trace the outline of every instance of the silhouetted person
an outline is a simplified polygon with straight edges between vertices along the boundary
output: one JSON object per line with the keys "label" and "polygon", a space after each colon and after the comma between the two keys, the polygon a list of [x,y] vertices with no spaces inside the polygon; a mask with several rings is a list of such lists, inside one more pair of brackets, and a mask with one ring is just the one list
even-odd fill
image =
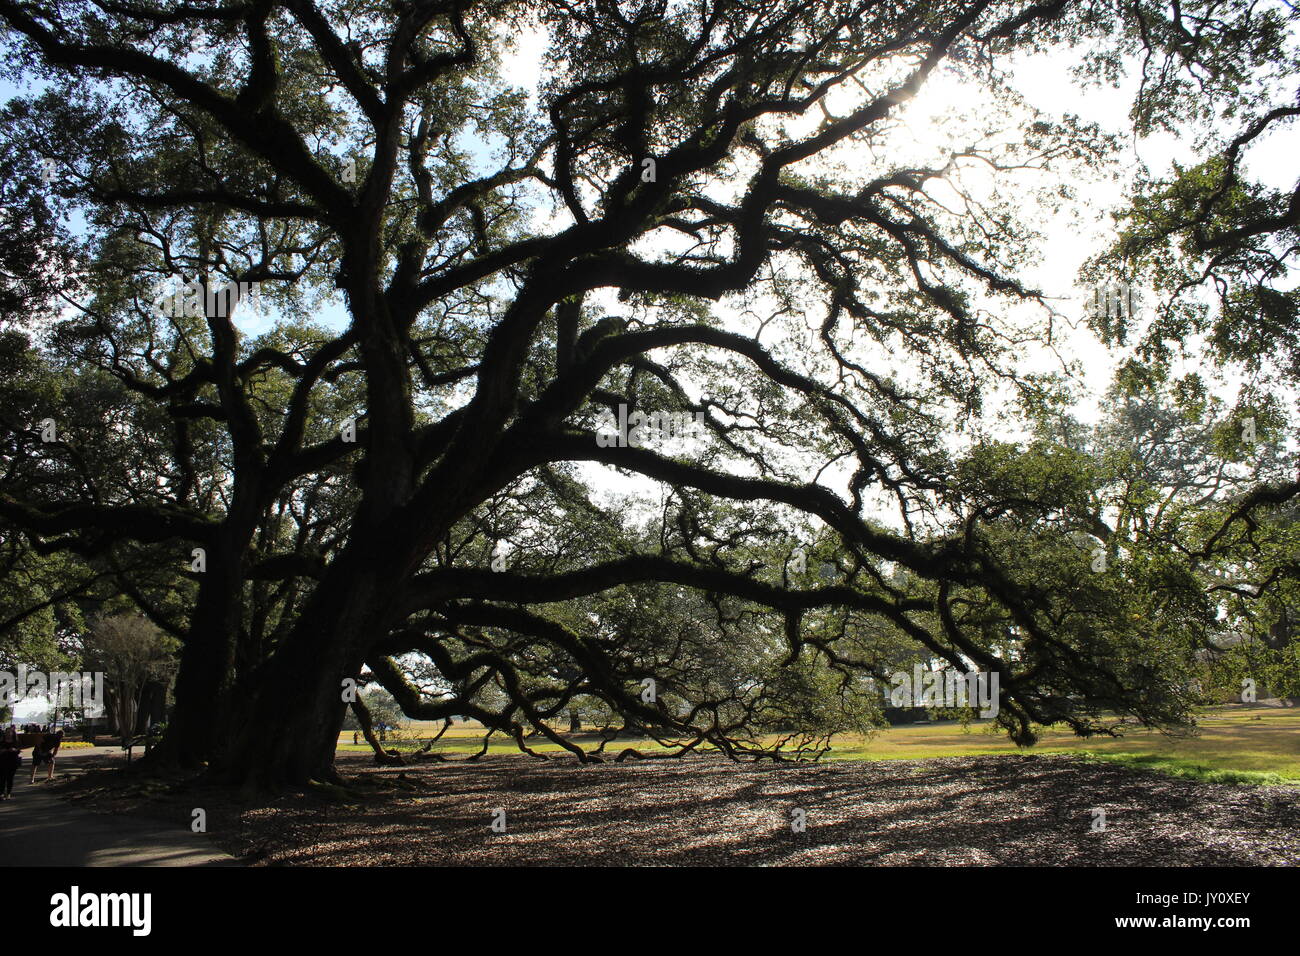
{"label": "silhouetted person", "polygon": [[11,800],[13,782],[21,760],[21,756],[16,728],[11,725],[0,737],[0,800]]}

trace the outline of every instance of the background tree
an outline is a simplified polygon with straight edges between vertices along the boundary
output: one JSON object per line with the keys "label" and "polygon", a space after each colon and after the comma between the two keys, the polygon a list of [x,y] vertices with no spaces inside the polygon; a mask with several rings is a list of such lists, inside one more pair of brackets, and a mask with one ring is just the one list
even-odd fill
{"label": "background tree", "polygon": [[93,620],[84,642],[85,664],[90,670],[104,672],[104,684],[110,716],[129,758],[134,737],[138,733],[137,720],[143,695],[151,683],[169,683],[175,670],[175,642],[149,621],[136,614],[118,614]]}
{"label": "background tree", "polygon": [[[1231,383],[1238,396],[1199,451],[1203,461],[1250,462],[1247,476],[1227,486],[1216,476],[1217,495],[1198,514],[1186,513],[1186,549],[1207,574],[1206,585],[1218,608],[1221,631],[1242,642],[1225,655],[1219,646],[1206,648],[1210,659],[1223,665],[1208,677],[1216,698],[1239,699],[1243,678],[1295,693],[1294,607],[1296,582],[1295,501],[1300,492],[1293,444],[1295,388],[1300,381],[1299,297],[1292,281],[1300,239],[1300,181],[1279,187],[1251,179],[1250,154],[1269,137],[1289,127],[1299,114],[1294,6],[1235,3],[1142,4],[1141,31],[1128,37],[1130,49],[1141,51],[1143,83],[1137,110],[1138,132],[1165,128],[1187,138],[1194,131],[1197,161],[1176,165],[1167,176],[1144,170],[1134,184],[1130,202],[1119,212],[1116,242],[1093,265],[1093,276],[1104,270],[1146,285],[1152,294],[1142,311],[1097,313],[1094,323],[1105,341],[1134,349],[1133,376],[1162,382],[1174,366],[1194,354]],[[1185,380],[1183,405],[1206,404],[1205,383],[1195,374]]]}

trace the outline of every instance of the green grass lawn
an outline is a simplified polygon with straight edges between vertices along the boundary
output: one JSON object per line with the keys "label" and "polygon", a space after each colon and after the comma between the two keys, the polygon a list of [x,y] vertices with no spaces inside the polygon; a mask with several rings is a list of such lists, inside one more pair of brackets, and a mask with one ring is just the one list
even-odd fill
{"label": "green grass lawn", "polygon": [[1003,736],[991,734],[988,724],[974,724],[966,731],[958,724],[914,725],[886,729],[872,738],[837,740],[829,759],[923,759],[932,757],[1008,753],[1071,753],[1225,782],[1300,783],[1300,708],[1230,706],[1206,709],[1199,714],[1194,736],[1174,736],[1142,728],[1129,729],[1119,738],[1096,737],[1088,739],[1076,737],[1064,726],[1044,729],[1035,748],[1018,748]]}
{"label": "green grass lawn", "polygon": [[[1225,782],[1300,783],[1300,708],[1280,708],[1257,705],[1229,705],[1202,710],[1194,736],[1176,737],[1141,728],[1129,729],[1121,738],[1077,738],[1064,727],[1046,728],[1034,748],[1018,748],[984,721],[966,727],[952,722],[891,727],[865,738],[853,734],[835,738],[829,760],[911,760],[955,756],[1012,753],[1071,753],[1096,759],[1106,759],[1190,777]],[[467,756],[481,748],[482,730],[475,725],[456,725],[432,749],[448,756]],[[517,753],[513,740],[495,735],[488,752],[492,754]],[[413,722],[402,736],[433,735],[439,725]],[[650,741],[615,741],[606,747],[606,753],[617,753],[623,746],[656,749]],[[369,751],[367,744],[353,745],[351,732],[341,733],[339,751]],[[536,752],[562,752],[562,748],[540,737],[528,742]],[[390,741],[388,746],[411,751],[421,745],[415,740]]]}

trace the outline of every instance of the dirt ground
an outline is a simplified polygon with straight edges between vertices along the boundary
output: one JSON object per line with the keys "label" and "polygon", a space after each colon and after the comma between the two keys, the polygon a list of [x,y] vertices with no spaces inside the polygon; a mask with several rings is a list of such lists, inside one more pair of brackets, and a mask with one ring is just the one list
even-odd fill
{"label": "dirt ground", "polygon": [[[1300,865],[1300,788],[1208,784],[1064,756],[995,756],[791,766],[736,764],[714,757],[588,766],[516,756],[378,769],[365,754],[339,754],[339,770],[360,796],[342,801],[314,793],[286,795],[251,806],[212,786],[141,786],[108,769],[118,763],[95,758],[58,789],[87,809],[162,817],[188,829],[193,807],[205,808],[209,837],[250,865],[910,865]],[[504,810],[504,834],[491,829],[497,810]],[[1094,829],[1095,810],[1105,811],[1105,830]]]}

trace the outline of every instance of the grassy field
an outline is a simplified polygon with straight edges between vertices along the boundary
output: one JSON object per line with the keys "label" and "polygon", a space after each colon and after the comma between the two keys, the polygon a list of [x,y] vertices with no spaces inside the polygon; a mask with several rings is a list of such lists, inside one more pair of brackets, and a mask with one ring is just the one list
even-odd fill
{"label": "grassy field", "polygon": [[[976,722],[965,728],[954,722],[889,727],[867,738],[851,735],[836,738],[827,760],[905,760],[1007,753],[1070,753],[1146,767],[1186,777],[1238,783],[1295,783],[1300,780],[1300,708],[1281,708],[1258,705],[1230,705],[1204,710],[1198,717],[1197,733],[1190,737],[1177,737],[1139,728],[1130,730],[1122,738],[1076,738],[1065,727],[1045,729],[1037,746],[1024,751],[992,731],[988,722]],[[432,749],[450,757],[471,755],[481,747],[482,730],[475,724],[453,726]],[[418,748],[415,738],[432,736],[440,725],[413,722],[396,741],[391,735],[387,745],[404,751]],[[489,754],[517,753],[513,740],[496,735],[489,748]],[[629,740],[612,742],[605,751],[615,753],[624,745],[650,751],[652,742]],[[369,751],[364,741],[353,746],[351,731],[339,737],[341,751]],[[562,752],[562,748],[540,737],[528,742],[538,752]],[[595,743],[583,741],[589,750]]]}

